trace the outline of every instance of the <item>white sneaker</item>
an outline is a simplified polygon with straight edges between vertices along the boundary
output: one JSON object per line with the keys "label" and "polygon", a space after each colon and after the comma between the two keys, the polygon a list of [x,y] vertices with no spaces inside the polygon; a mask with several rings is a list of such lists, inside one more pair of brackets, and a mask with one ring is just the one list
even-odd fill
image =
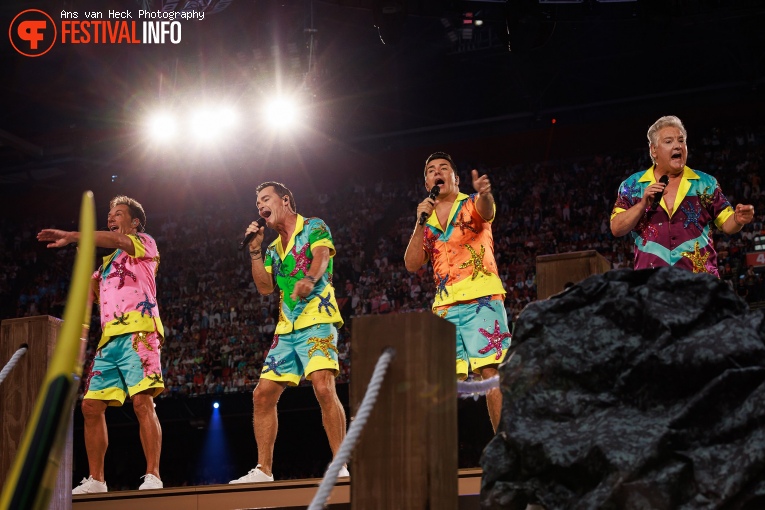
{"label": "white sneaker", "polygon": [[348,470],[346,466],[342,466],[338,474],[338,477],[350,477],[349,471]]}
{"label": "white sneaker", "polygon": [[84,478],[77,487],[72,490],[72,494],[104,493],[108,491],[106,483],[101,481],[96,480],[91,476],[87,477],[89,478]]}
{"label": "white sneaker", "polygon": [[143,476],[144,482],[140,485],[138,489],[140,490],[155,489],[159,489],[163,488],[163,482],[158,478],[152,474],[147,474]]}
{"label": "white sneaker", "polygon": [[259,463],[256,468],[252,469],[245,475],[235,480],[230,481],[229,484],[253,483],[264,482],[273,482],[274,480],[273,474],[270,476],[265,474],[264,472],[260,470],[261,465]]}

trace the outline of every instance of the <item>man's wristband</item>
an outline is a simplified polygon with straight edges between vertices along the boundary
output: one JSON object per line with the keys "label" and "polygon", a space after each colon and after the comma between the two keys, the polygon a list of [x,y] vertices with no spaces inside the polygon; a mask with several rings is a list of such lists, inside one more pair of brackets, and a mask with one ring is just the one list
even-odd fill
{"label": "man's wristband", "polygon": [[315,285],[317,281],[317,278],[313,276],[310,275],[306,275],[305,278],[309,280],[311,283]]}
{"label": "man's wristband", "polygon": [[254,250],[249,252],[252,260],[256,260],[261,258],[261,251],[259,250]]}

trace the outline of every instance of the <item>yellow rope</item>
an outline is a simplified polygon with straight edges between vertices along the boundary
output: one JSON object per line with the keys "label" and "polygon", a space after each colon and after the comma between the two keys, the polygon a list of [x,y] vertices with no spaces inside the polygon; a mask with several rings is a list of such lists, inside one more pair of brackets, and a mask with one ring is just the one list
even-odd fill
{"label": "yellow rope", "polygon": [[89,298],[90,277],[94,267],[95,247],[95,209],[92,191],[83,193],[80,212],[80,239],[62,325],[47,373],[22,439],[21,445],[5,483],[0,501],[0,509],[47,509],[55,485],[66,434],[72,417],[71,411],[82,371],[82,355],[90,323],[91,305]]}

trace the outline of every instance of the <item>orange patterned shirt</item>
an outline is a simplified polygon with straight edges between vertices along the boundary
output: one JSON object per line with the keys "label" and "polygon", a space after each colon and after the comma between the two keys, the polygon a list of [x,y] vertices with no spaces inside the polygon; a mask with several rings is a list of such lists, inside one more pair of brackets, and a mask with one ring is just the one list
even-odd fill
{"label": "orange patterned shirt", "polygon": [[475,202],[478,194],[467,195],[459,192],[449,214],[446,229],[440,225],[435,212],[428,218],[423,239],[423,250],[433,266],[436,291],[433,308],[456,303],[467,302],[480,297],[499,295],[504,296],[505,291],[498,273],[497,265],[494,256],[493,238],[490,221],[484,220],[476,209]]}

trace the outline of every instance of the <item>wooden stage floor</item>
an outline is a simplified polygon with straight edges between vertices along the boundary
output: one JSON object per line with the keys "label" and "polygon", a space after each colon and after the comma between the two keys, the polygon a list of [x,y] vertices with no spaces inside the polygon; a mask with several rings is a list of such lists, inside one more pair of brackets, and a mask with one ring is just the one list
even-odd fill
{"label": "wooden stage floor", "polygon": [[[305,509],[310,503],[322,479],[304,479],[267,483],[228,485],[216,485],[189,487],[181,487],[144,491],[118,491],[101,494],[73,495],[72,510],[207,510],[260,509],[275,509],[282,510]],[[459,510],[477,510],[479,506],[479,497],[482,471],[477,468],[459,470]],[[343,478],[338,480],[329,500],[329,508],[333,510],[350,509],[350,479]]]}

